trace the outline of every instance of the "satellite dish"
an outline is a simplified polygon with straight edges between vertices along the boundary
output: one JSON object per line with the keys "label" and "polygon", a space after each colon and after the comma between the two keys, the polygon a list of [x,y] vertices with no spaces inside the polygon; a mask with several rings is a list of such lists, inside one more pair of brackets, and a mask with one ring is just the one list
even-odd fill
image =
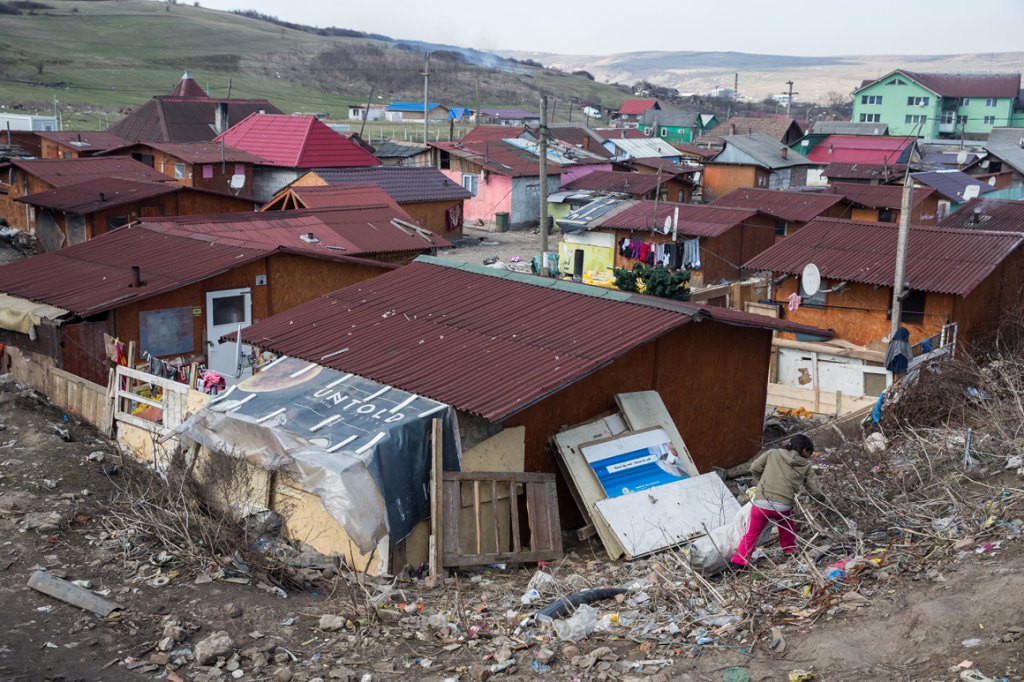
{"label": "satellite dish", "polygon": [[665,234],[669,233],[672,227],[672,216],[666,216],[663,225],[663,230]]}
{"label": "satellite dish", "polygon": [[243,188],[245,184],[245,174],[234,174],[231,178],[229,183],[231,188],[235,190],[239,190]]}
{"label": "satellite dish", "polygon": [[994,176],[988,178],[987,182],[989,185],[994,187],[996,183],[996,179]]}
{"label": "satellite dish", "polygon": [[812,264],[808,264],[803,269],[801,275],[801,287],[805,296],[812,297],[820,291],[821,281],[821,277],[820,272],[816,265]]}
{"label": "satellite dish", "polygon": [[[980,185],[971,185],[966,187],[963,193],[963,201],[969,201],[969,200],[979,196],[980,192]],[[994,178],[991,179],[994,181]]]}
{"label": "satellite dish", "polygon": [[958,165],[965,165],[967,161],[968,156],[968,152],[966,150],[962,150],[958,152],[956,159]]}

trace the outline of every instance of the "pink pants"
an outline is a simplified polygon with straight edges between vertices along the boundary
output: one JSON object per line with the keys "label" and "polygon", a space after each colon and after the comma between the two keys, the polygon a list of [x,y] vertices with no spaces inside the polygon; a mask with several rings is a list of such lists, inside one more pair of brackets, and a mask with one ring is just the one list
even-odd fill
{"label": "pink pants", "polygon": [[791,554],[796,552],[796,545],[795,524],[790,514],[753,506],[751,510],[750,522],[747,532],[741,541],[735,555],[731,559],[732,563],[742,566],[746,565],[762,532],[768,523],[773,523],[777,525],[780,545],[785,553]]}

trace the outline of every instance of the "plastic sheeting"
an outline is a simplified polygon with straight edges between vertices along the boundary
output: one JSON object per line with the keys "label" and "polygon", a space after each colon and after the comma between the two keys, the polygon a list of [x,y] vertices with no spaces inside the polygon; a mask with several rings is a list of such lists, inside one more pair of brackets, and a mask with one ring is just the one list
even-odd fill
{"label": "plastic sheeting", "polygon": [[35,338],[35,328],[43,319],[56,320],[69,313],[66,310],[45,304],[38,303],[22,298],[0,293],[0,328],[28,335],[33,339]]}
{"label": "plastic sheeting", "polygon": [[418,522],[429,516],[429,479],[431,456],[431,423],[434,418],[444,419],[445,469],[459,469],[452,424],[453,414],[447,405],[359,377],[292,358],[281,358],[214,400],[178,428],[177,433],[216,452],[244,460],[260,468],[283,471],[303,489],[320,497],[326,511],[344,527],[361,551],[370,552],[384,536],[390,534],[392,543],[404,538]]}

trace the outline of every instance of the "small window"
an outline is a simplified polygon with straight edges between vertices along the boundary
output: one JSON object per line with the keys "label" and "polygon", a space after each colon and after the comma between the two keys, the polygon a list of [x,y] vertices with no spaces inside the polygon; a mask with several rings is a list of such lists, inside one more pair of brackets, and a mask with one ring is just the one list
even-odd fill
{"label": "small window", "polygon": [[912,96],[907,98],[907,102],[908,106],[928,106],[930,99],[929,97],[916,97]]}
{"label": "small window", "polygon": [[873,123],[880,122],[880,114],[867,114],[861,113],[859,117],[860,122]]}
{"label": "small window", "polygon": [[478,175],[474,174],[463,174],[462,179],[462,184],[465,189],[470,192],[473,196],[477,196],[478,190]]}
{"label": "small window", "polygon": [[894,212],[890,209],[884,208],[879,210],[878,214],[878,218],[880,222],[894,222]]}
{"label": "small window", "polygon": [[215,326],[244,323],[245,321],[245,295],[218,297],[212,299],[212,309],[213,323]]}
{"label": "small window", "polygon": [[174,163],[174,179],[185,179],[186,175],[186,164],[182,163]]}
{"label": "small window", "polygon": [[995,98],[988,98],[987,97],[985,106],[988,107],[993,108],[997,106],[997,99]]}
{"label": "small window", "polygon": [[968,97],[962,97],[958,99],[958,103],[957,106],[961,107],[965,107],[970,105],[970,98]]}
{"label": "small window", "polygon": [[439,169],[451,169],[451,158],[449,153],[445,151],[439,151]]}
{"label": "small window", "polygon": [[903,299],[901,310],[901,323],[915,324],[919,324],[923,323],[924,319],[926,296],[926,292],[922,291],[913,290]]}
{"label": "small window", "polygon": [[813,296],[808,296],[803,287],[802,280],[801,278],[800,288],[801,305],[814,308],[824,308],[826,301],[826,295],[823,290],[825,286],[824,280],[822,280],[817,293]]}
{"label": "small window", "polygon": [[947,110],[942,112],[941,119],[941,124],[953,124],[955,119],[955,112],[951,110]]}
{"label": "small window", "polygon": [[927,120],[927,116],[921,115],[906,115],[905,120],[906,124],[916,124],[925,122]]}
{"label": "small window", "polygon": [[886,85],[897,85],[899,86],[906,85],[905,81],[899,78],[894,78],[887,82],[886,81]]}
{"label": "small window", "polygon": [[663,126],[660,130],[660,136],[665,138],[668,134],[668,129],[664,127]]}
{"label": "small window", "polygon": [[202,167],[202,175],[203,179],[213,179],[213,166],[210,164],[204,164]]}
{"label": "small window", "polygon": [[129,220],[128,216],[116,216],[108,218],[107,223],[107,227],[108,231],[121,227],[128,224]]}
{"label": "small window", "polygon": [[966,115],[958,115],[956,118],[956,124],[962,126],[966,125],[968,118]]}
{"label": "small window", "polygon": [[996,116],[984,116],[983,121],[984,125],[995,125],[996,120]]}
{"label": "small window", "polygon": [[775,236],[779,237],[783,237],[787,236],[788,232],[788,223],[783,220],[776,220],[774,227],[774,232]]}
{"label": "small window", "polygon": [[62,152],[62,158],[66,159],[70,159],[73,158],[72,153],[70,152],[64,151],[66,152]]}
{"label": "small window", "polygon": [[861,99],[861,103],[865,105],[881,105],[883,98],[881,95],[862,95]]}

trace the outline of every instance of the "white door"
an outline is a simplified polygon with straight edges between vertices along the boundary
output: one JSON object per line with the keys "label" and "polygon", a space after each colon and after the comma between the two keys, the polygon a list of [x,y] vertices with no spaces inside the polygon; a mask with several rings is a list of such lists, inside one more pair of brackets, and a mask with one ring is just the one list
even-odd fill
{"label": "white door", "polygon": [[220,373],[229,385],[249,376],[253,373],[251,367],[247,362],[240,366],[241,358],[250,354],[250,347],[232,342],[220,343],[220,337],[251,325],[251,290],[247,288],[210,292],[206,294],[208,368]]}

